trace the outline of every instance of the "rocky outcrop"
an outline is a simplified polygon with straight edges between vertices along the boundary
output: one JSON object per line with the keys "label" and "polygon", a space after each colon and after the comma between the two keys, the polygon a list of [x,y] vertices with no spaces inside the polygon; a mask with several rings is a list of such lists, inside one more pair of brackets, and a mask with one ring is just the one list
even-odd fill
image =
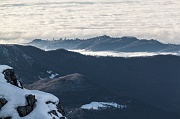
{"label": "rocky outcrop", "polygon": [[15,73],[13,69],[7,69],[2,72],[4,75],[4,77],[7,81],[9,83],[20,88],[23,88],[22,83],[18,80],[17,79],[15,75]]}
{"label": "rocky outcrop", "polygon": [[34,105],[37,100],[35,99],[35,95],[29,94],[31,95],[27,95],[26,97],[27,103],[29,106],[34,106]]}
{"label": "rocky outcrop", "polygon": [[59,99],[55,96],[49,93],[45,93],[40,91],[34,90],[30,90],[24,89],[17,79],[15,75],[14,70],[10,67],[5,65],[1,66],[0,64],[0,119],[26,119],[65,119],[65,113],[62,106],[60,104]]}
{"label": "rocky outcrop", "polygon": [[25,106],[20,106],[17,108],[18,114],[19,112],[20,117],[23,117],[29,114],[33,111],[34,105],[37,100],[35,99],[35,95],[29,94],[31,95],[27,95],[26,97],[27,105]]}
{"label": "rocky outcrop", "polygon": [[57,105],[58,111],[59,112],[64,116],[65,116],[65,112],[61,104],[60,103]]}
{"label": "rocky outcrop", "polygon": [[29,114],[33,111],[33,108],[30,106],[19,106],[17,109],[18,112],[20,117],[23,117]]}

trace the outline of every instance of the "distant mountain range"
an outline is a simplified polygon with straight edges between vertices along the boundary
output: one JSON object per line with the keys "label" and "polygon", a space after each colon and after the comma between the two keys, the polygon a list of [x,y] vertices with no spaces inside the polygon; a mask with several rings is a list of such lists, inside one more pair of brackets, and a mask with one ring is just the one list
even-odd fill
{"label": "distant mountain range", "polygon": [[[90,114],[97,115],[97,114],[101,115],[108,110],[98,112],[90,111],[85,111],[78,108],[84,105],[80,102],[87,104],[93,101],[115,101],[120,104],[125,102],[132,101],[128,107],[132,107],[127,111],[123,111],[122,115],[118,117],[133,119],[131,118],[145,119],[180,119],[180,97],[179,93],[180,87],[180,57],[171,55],[161,55],[149,57],[135,57],[131,58],[113,57],[101,57],[85,56],[78,53],[72,52],[62,49],[47,51],[42,50],[32,46],[10,45],[0,45],[0,64],[5,64],[13,67],[19,79],[31,89],[37,89],[49,92],[51,92],[60,98],[62,103],[65,102],[65,106],[72,104],[71,100],[77,102],[72,108],[77,108],[77,112],[70,113],[68,117],[76,117],[80,112],[85,114],[84,116],[90,115],[90,118],[95,118]],[[59,74],[53,79],[49,78],[52,74]],[[68,113],[71,110],[69,106]],[[89,95],[90,95],[85,97],[82,95]],[[122,114],[117,111],[117,114]],[[55,86],[55,89],[51,88]],[[113,113],[112,109],[110,112]],[[70,102],[63,101],[65,100]]]}
{"label": "distant mountain range", "polygon": [[128,37],[114,38],[109,36],[103,35],[105,36],[101,36],[87,39],[68,39],[52,40],[48,40],[36,39],[29,43],[26,44],[28,45],[32,45],[42,49],[51,50],[63,48],[64,49],[77,50],[81,49],[95,51],[107,51],[126,52],[180,52],[180,45],[170,44],[164,44],[156,40],[151,39],[151,40],[142,39],[138,39],[134,37]]}

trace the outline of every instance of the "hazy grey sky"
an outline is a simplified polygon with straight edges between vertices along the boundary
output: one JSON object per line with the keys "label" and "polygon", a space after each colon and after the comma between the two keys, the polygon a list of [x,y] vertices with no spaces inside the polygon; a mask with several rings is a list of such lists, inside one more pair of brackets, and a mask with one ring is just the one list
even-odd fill
{"label": "hazy grey sky", "polygon": [[134,36],[139,38],[156,39],[162,42],[171,43],[180,43],[180,0],[112,0],[114,1],[106,0],[28,0],[0,0],[0,43],[26,42],[37,38],[50,39],[55,38],[57,39],[66,37],[69,38],[85,38],[104,34],[116,37],[125,36]]}

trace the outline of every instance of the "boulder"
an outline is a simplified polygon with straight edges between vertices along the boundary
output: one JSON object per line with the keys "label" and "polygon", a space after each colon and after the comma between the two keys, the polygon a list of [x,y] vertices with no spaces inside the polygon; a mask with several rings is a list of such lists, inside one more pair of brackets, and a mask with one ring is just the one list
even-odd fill
{"label": "boulder", "polygon": [[35,95],[30,94],[26,96],[27,105],[25,106],[19,106],[17,109],[18,112],[20,117],[23,117],[31,113],[33,110],[34,105],[37,100],[35,99]]}
{"label": "boulder", "polygon": [[26,98],[27,102],[29,106],[34,106],[34,105],[37,100],[35,99],[35,95],[29,94],[31,95],[27,95]]}
{"label": "boulder", "polygon": [[31,106],[25,105],[27,106],[19,106],[17,109],[18,112],[20,117],[23,117],[29,114],[33,111],[33,107]]}
{"label": "boulder", "polygon": [[4,75],[4,77],[7,81],[9,83],[20,88],[23,88],[22,83],[18,80],[17,79],[15,75],[15,73],[13,69],[7,69],[2,72]]}
{"label": "boulder", "polygon": [[28,115],[26,110],[26,106],[19,106],[17,109],[18,112],[20,117],[24,117],[24,116]]}

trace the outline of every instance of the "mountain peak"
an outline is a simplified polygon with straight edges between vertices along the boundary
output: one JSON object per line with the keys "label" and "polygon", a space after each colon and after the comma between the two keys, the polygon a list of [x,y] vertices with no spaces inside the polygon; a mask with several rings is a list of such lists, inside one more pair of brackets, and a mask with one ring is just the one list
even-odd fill
{"label": "mountain peak", "polygon": [[123,40],[135,40],[133,41],[140,40],[135,37],[131,36],[124,36],[120,38]]}
{"label": "mountain peak", "polygon": [[35,39],[32,41],[37,42],[44,41],[41,39]]}
{"label": "mountain peak", "polygon": [[101,35],[103,36],[99,36],[99,38],[107,39],[111,38],[113,38],[107,35]]}

